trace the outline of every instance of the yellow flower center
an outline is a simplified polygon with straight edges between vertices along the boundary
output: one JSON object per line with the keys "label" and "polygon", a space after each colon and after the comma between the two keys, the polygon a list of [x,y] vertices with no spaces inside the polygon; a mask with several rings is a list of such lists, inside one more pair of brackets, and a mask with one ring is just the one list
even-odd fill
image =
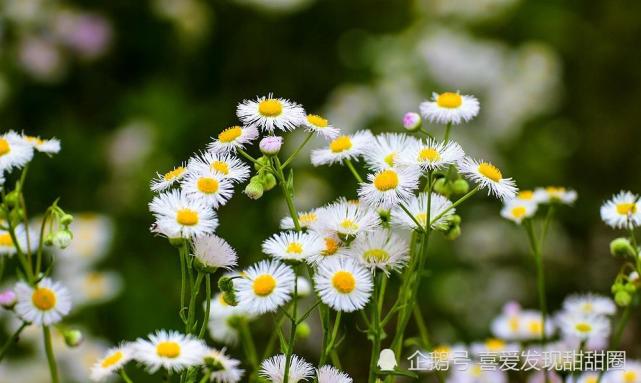
{"label": "yellow flower center", "polygon": [[47,311],[52,309],[56,304],[56,295],[51,289],[38,287],[34,291],[32,295],[32,302],[36,308],[42,311]]}
{"label": "yellow flower center", "polygon": [[229,167],[227,163],[220,161],[215,161],[211,163],[211,169],[220,173],[226,175],[229,173]]}
{"label": "yellow flower center", "polygon": [[176,217],[176,221],[180,224],[186,226],[191,226],[196,225],[199,221],[199,216],[196,211],[189,209],[186,208],[178,210]]}
{"label": "yellow flower center", "polygon": [[485,344],[487,349],[491,351],[498,351],[502,350],[505,346],[505,342],[499,339],[488,339]]}
{"label": "yellow flower center", "polygon": [[309,212],[311,213],[307,213],[300,215],[299,216],[299,222],[304,225],[308,225],[315,222],[317,219],[317,214],[313,212]]}
{"label": "yellow flower center", "polygon": [[168,358],[175,358],[179,356],[181,348],[179,344],[175,342],[171,341],[167,341],[163,342],[159,342],[156,347],[156,352],[158,356]]}
{"label": "yellow flower center", "polygon": [[335,254],[338,250],[339,246],[339,244],[334,238],[328,237],[324,239],[325,241],[325,248],[322,253],[322,255],[326,256],[330,256]]}
{"label": "yellow flower center", "polygon": [[394,165],[396,154],[397,153],[393,152],[384,157],[385,164],[386,163],[391,167],[395,166]]}
{"label": "yellow flower center", "polygon": [[451,351],[450,347],[449,347],[445,345],[441,345],[434,348],[433,351],[434,356],[439,360],[447,360]]}
{"label": "yellow flower center", "polygon": [[390,258],[390,256],[388,252],[382,249],[372,249],[365,251],[363,255],[364,260],[368,262],[387,262]]}
{"label": "yellow flower center", "polygon": [[589,324],[585,322],[581,322],[581,323],[576,324],[575,329],[582,333],[589,333],[591,330],[592,332],[592,326]]}
{"label": "yellow flower center", "polygon": [[350,231],[354,231],[358,230],[359,226],[358,224],[353,221],[349,219],[344,219],[340,224],[340,226],[346,230]]}
{"label": "yellow flower center", "polygon": [[592,303],[587,302],[583,304],[582,304],[581,308],[583,312],[587,314],[592,313],[593,309],[593,307]]}
{"label": "yellow flower center", "polygon": [[219,141],[223,143],[229,143],[234,141],[239,137],[241,136],[242,132],[242,128],[239,126],[232,126],[222,131],[218,136]]}
{"label": "yellow flower center", "polygon": [[429,147],[431,148],[423,148],[420,152],[418,158],[421,161],[427,161],[432,162],[436,161],[440,159],[440,155],[438,151],[434,148]]}
{"label": "yellow flower center", "polygon": [[279,116],[282,112],[283,107],[280,101],[276,99],[267,99],[260,102],[258,108],[261,115],[268,117],[274,117]]}
{"label": "yellow flower center", "polygon": [[206,194],[210,194],[215,193],[218,191],[219,187],[219,183],[216,179],[208,177],[202,177],[198,179],[197,183],[197,187],[199,191]]}
{"label": "yellow flower center", "polygon": [[352,144],[351,140],[349,136],[344,135],[338,137],[332,141],[331,142],[329,146],[330,150],[334,153],[338,153],[351,149],[352,145]]}
{"label": "yellow flower center", "polygon": [[542,334],[543,329],[541,321],[532,321],[528,324],[528,328],[530,332],[530,333],[538,335]]}
{"label": "yellow flower center", "polygon": [[8,154],[10,151],[11,150],[9,142],[5,139],[4,138],[0,138],[0,156]]}
{"label": "yellow flower center", "polygon": [[478,169],[479,173],[486,177],[495,182],[499,182],[502,178],[502,174],[500,170],[496,167],[493,165],[489,163],[484,162],[479,165]]}
{"label": "yellow flower center", "polygon": [[471,368],[470,372],[473,377],[480,377],[482,373],[482,370],[480,366],[478,365],[473,365]]}
{"label": "yellow flower center", "polygon": [[107,368],[112,366],[119,362],[123,357],[123,353],[121,351],[117,351],[104,358],[101,364],[102,369],[103,368]]}
{"label": "yellow flower center", "polygon": [[269,295],[272,293],[276,286],[276,281],[273,276],[267,274],[263,274],[255,278],[253,284],[253,289],[255,294],[262,297]]}
{"label": "yellow flower center", "polygon": [[616,205],[617,213],[621,215],[627,215],[636,213],[637,207],[636,208],[636,203],[620,203]]}
{"label": "yellow flower center", "polygon": [[307,116],[307,120],[308,122],[316,127],[320,128],[324,128],[328,126],[328,120],[317,115],[315,115],[311,114]]}
{"label": "yellow flower center", "polygon": [[623,376],[624,382],[627,383],[635,383],[637,379],[637,373],[634,371],[626,371]]}
{"label": "yellow flower center", "polygon": [[415,218],[421,225],[425,225],[427,221],[427,215],[425,212],[421,212],[421,213],[416,214]]}
{"label": "yellow flower center", "polygon": [[520,326],[520,322],[518,318],[517,317],[513,317],[508,320],[508,324],[510,328],[511,331],[516,331],[518,330]]}
{"label": "yellow flower center", "polygon": [[374,186],[380,191],[386,191],[394,189],[398,186],[399,181],[397,173],[392,170],[385,170],[377,174],[374,180]]}
{"label": "yellow flower center", "polygon": [[24,136],[24,139],[29,142],[35,145],[40,145],[44,144],[45,141],[40,138],[41,137],[31,136]]}
{"label": "yellow flower center", "polygon": [[303,252],[303,247],[301,243],[297,242],[293,242],[288,245],[286,250],[288,254],[289,253],[300,254]]}
{"label": "yellow flower center", "polygon": [[527,212],[526,208],[522,206],[517,206],[513,208],[512,209],[512,216],[518,219],[525,217],[525,216]]}
{"label": "yellow flower center", "polygon": [[0,246],[7,247],[13,247],[13,241],[10,234],[8,233],[4,233],[0,234]]}
{"label": "yellow flower center", "polygon": [[518,193],[518,198],[522,200],[532,200],[534,196],[534,195],[533,191],[529,190],[523,190]]}
{"label": "yellow flower center", "polygon": [[585,379],[585,383],[597,383],[598,381],[598,377],[596,376],[590,376]]}
{"label": "yellow flower center", "polygon": [[339,291],[340,293],[347,294],[353,291],[355,288],[356,281],[354,277],[351,272],[345,271],[339,271],[334,274],[332,279],[332,283],[335,289]]}
{"label": "yellow flower center", "polygon": [[445,92],[438,96],[436,101],[438,106],[445,108],[449,108],[451,109],[460,107],[462,103],[462,97],[457,93],[449,92]]}
{"label": "yellow flower center", "polygon": [[546,192],[551,195],[554,196],[558,196],[564,193],[565,192],[565,188],[563,187],[548,186],[547,188],[546,186]]}
{"label": "yellow flower center", "polygon": [[172,181],[179,177],[184,173],[186,169],[185,168],[181,166],[174,169],[168,172],[164,175],[164,180],[167,181]]}

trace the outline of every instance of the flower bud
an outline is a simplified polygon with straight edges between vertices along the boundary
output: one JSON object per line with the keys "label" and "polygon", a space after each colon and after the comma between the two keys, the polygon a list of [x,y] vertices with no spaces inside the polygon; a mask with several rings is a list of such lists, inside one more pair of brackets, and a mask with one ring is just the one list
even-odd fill
{"label": "flower bud", "polygon": [[623,286],[625,291],[631,294],[633,294],[635,293],[637,288],[636,287],[633,282],[628,282]]}
{"label": "flower bud", "polygon": [[67,226],[72,223],[73,219],[74,219],[72,215],[68,214],[64,214],[60,219],[60,223],[65,226]]}
{"label": "flower bud", "polygon": [[73,330],[67,330],[63,332],[63,335],[65,343],[68,347],[72,347],[73,348],[77,347],[81,344],[84,339],[83,335],[81,331],[76,329],[71,329]]}
{"label": "flower bud", "polygon": [[218,286],[221,291],[224,292],[234,291],[234,289],[233,278],[226,276],[222,276],[218,281]]}
{"label": "flower bud", "polygon": [[273,156],[279,153],[283,142],[283,138],[279,136],[267,136],[262,139],[259,144],[260,151],[267,156]]}
{"label": "flower bud", "polygon": [[233,290],[231,291],[227,291],[223,293],[222,298],[224,302],[230,306],[234,307],[238,305],[238,301],[234,291]]}
{"label": "flower bud", "polygon": [[170,243],[173,247],[179,248],[183,246],[185,242],[185,239],[181,237],[169,237],[168,239]]}
{"label": "flower bud", "polygon": [[452,183],[452,192],[457,195],[461,195],[465,194],[469,192],[469,184],[466,180],[462,179],[458,179]]}
{"label": "flower bud", "polygon": [[0,306],[8,310],[14,309],[13,308],[17,302],[17,298],[15,292],[11,290],[6,290],[0,293]]}
{"label": "flower bud", "polygon": [[301,322],[296,328],[296,336],[302,339],[308,338],[311,332],[311,328],[307,322]]}
{"label": "flower bud", "polygon": [[263,186],[261,182],[257,182],[251,181],[246,187],[244,191],[245,194],[251,199],[256,200],[262,197],[264,190]]}
{"label": "flower bud", "polygon": [[265,173],[262,178],[262,184],[265,191],[269,191],[275,187],[277,183],[276,179],[273,174],[269,173]]}
{"label": "flower bud", "polygon": [[634,247],[631,244],[628,239],[622,237],[613,240],[610,244],[610,251],[613,256],[618,256],[625,257],[630,256],[634,257],[635,255]]}
{"label": "flower bud", "polygon": [[52,246],[53,244],[53,240],[54,236],[53,233],[48,233],[45,237],[44,241],[44,245],[48,246]]}
{"label": "flower bud", "polygon": [[254,163],[254,167],[256,171],[260,171],[264,169],[266,167],[270,167],[271,165],[270,160],[269,158],[265,156],[261,156],[261,157],[257,159],[256,163]]}
{"label": "flower bud", "polygon": [[73,235],[71,231],[67,229],[64,229],[59,231],[54,235],[53,240],[53,245],[61,249],[64,249],[70,245],[73,238]]}
{"label": "flower bud", "polygon": [[13,190],[5,196],[4,201],[9,207],[17,206],[19,196],[16,190]]}
{"label": "flower bud", "polygon": [[449,240],[454,240],[458,238],[461,234],[461,227],[458,225],[453,225],[445,234],[445,238]]}
{"label": "flower bud", "polygon": [[631,301],[632,297],[631,296],[628,292],[621,290],[622,291],[618,291],[615,295],[615,300],[616,304],[622,307],[625,307],[629,305]]}
{"label": "flower bud", "polygon": [[460,215],[454,214],[449,219],[450,224],[455,225],[460,225],[461,221],[461,219]]}
{"label": "flower bud", "polygon": [[439,178],[434,182],[433,189],[435,192],[446,196],[450,194],[450,190],[446,179],[444,178]]}
{"label": "flower bud", "polygon": [[418,130],[421,126],[422,122],[422,120],[419,114],[412,112],[407,112],[403,117],[402,123],[404,128],[409,131],[414,131]]}

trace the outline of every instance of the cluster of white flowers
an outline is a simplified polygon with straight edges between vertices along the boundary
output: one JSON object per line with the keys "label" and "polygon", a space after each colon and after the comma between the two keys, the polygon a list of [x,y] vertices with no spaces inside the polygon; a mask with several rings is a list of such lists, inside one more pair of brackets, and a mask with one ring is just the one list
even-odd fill
{"label": "cluster of white flowers", "polygon": [[532,190],[522,190],[513,198],[505,201],[501,213],[502,217],[520,224],[526,219],[531,218],[538,212],[540,205],[551,205],[556,204],[571,205],[577,200],[577,194],[575,190],[569,189],[559,186],[548,186],[546,187],[539,187]]}

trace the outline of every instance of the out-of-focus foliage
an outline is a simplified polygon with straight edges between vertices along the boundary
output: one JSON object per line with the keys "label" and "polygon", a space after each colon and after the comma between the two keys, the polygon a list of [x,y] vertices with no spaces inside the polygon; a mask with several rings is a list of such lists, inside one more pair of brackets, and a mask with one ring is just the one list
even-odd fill
{"label": "out-of-focus foliage", "polygon": [[[557,307],[564,296],[573,291],[607,291],[617,266],[607,253],[611,234],[598,219],[599,202],[620,189],[641,190],[639,141],[641,114],[641,54],[637,48],[641,32],[641,3],[612,1],[570,2],[530,0],[400,0],[396,1],[282,0],[242,0],[209,2],[204,0],[82,1],[3,0],[0,6],[0,116],[2,128],[61,138],[64,150],[45,165],[35,164],[26,191],[38,211],[59,194],[70,211],[98,211],[113,218],[114,242],[99,269],[120,271],[124,290],[116,300],[82,311],[75,319],[104,342],[135,338],[160,327],[177,327],[176,256],[163,240],[149,234],[148,184],[156,171],[166,171],[233,121],[236,101],[272,91],[326,114],[335,125],[348,132],[367,127],[377,131],[401,130],[400,117],[435,91],[457,89],[479,96],[482,113],[472,125],[453,130],[454,137],[472,151],[492,157],[524,187],[561,183],[579,191],[576,207],[564,211],[545,254],[551,307]],[[498,217],[499,204],[488,200],[486,205],[465,212],[464,236],[455,247],[437,242],[432,253],[430,272],[420,297],[430,314],[427,320],[437,341],[470,340],[486,336],[489,322],[506,300],[516,299],[533,308],[536,302],[530,264],[522,233]],[[285,209],[272,196],[253,202],[241,195],[220,211],[220,232],[238,251],[244,266],[257,257],[260,242],[274,232]],[[343,184],[347,169],[312,169],[299,159],[297,171],[297,196],[303,210],[328,201],[350,189]],[[638,354],[639,326],[631,325],[623,345]],[[32,367],[24,367],[31,383],[40,381]],[[358,355],[350,355],[349,363],[367,363]]]}

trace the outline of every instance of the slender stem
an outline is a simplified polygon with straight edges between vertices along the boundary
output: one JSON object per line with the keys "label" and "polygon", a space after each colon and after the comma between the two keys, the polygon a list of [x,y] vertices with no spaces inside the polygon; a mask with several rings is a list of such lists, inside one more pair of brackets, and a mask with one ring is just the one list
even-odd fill
{"label": "slender stem", "polygon": [[322,302],[319,298],[314,304],[314,305],[309,308],[297,321],[298,324],[302,323],[313,311],[315,308],[319,306]]}
{"label": "slender stem", "polygon": [[9,337],[0,350],[0,362],[4,358],[11,346],[17,342],[21,333],[29,324],[28,322],[23,322],[19,328]]}
{"label": "slender stem", "polygon": [[289,188],[283,172],[281,163],[277,156],[273,156],[274,163],[274,167],[276,170],[276,177],[278,178],[290,215],[292,218],[294,225],[296,231],[301,231],[301,226],[299,220],[298,214],[293,200],[293,191]]}
{"label": "slender stem", "polygon": [[195,319],[196,303],[197,297],[199,294],[202,283],[205,273],[198,271],[194,285],[192,289],[192,293],[189,305],[188,313],[187,328],[186,333],[188,334],[192,333],[194,329],[193,330]]}
{"label": "slender stem", "polygon": [[423,227],[423,226],[409,210],[403,203],[400,203],[399,205],[406,215],[412,219],[412,220],[417,226],[416,230],[422,232],[424,228]]}
{"label": "slender stem", "polygon": [[480,186],[476,185],[478,186],[475,187],[466,194],[460,198],[433,219],[431,219],[430,224],[431,225],[438,221],[439,219],[443,217],[446,213],[455,208],[470,198],[480,190]]}
{"label": "slender stem", "polygon": [[256,159],[247,153],[243,150],[239,148],[238,147],[237,151],[239,154],[248,160],[254,163],[260,163]]}
{"label": "slender stem", "polygon": [[51,335],[49,326],[43,326],[43,332],[44,344],[48,362],[50,371],[51,379],[52,383],[59,383],[58,370],[52,346],[51,339]]}
{"label": "slender stem", "polygon": [[450,133],[452,125],[452,124],[453,123],[449,122],[446,127],[445,130],[444,138],[444,142],[446,142],[447,143],[449,141]]}
{"label": "slender stem", "polygon": [[122,367],[119,371],[119,374],[123,380],[127,383],[133,383],[133,382],[123,368]]}
{"label": "slender stem", "polygon": [[205,280],[206,292],[206,296],[205,311],[203,320],[200,331],[198,337],[203,340],[208,324],[210,315],[211,305],[211,274],[206,272]]}
{"label": "slender stem", "polygon": [[422,347],[427,350],[431,350],[431,344],[429,338],[429,334],[420,308],[418,305],[414,305],[413,312],[414,316],[419,332],[420,338],[422,343]]}
{"label": "slender stem", "polygon": [[547,309],[545,287],[545,280],[543,262],[540,243],[537,243],[533,227],[531,220],[527,219],[523,224],[527,232],[533,256],[534,257],[537,275],[537,287],[539,302],[539,306],[542,316],[542,326],[541,341],[544,346],[547,342],[546,326],[547,314]]}
{"label": "slender stem", "polygon": [[283,169],[292,162],[303,148],[310,140],[313,136],[315,132],[310,132],[303,142],[302,143],[287,159],[281,166],[281,170]]}
{"label": "slender stem", "polygon": [[181,283],[180,304],[179,315],[182,320],[184,324],[187,324],[187,319],[184,313],[186,296],[186,255],[184,250],[184,246],[181,246],[179,250],[180,261],[181,273]]}
{"label": "slender stem", "polygon": [[630,318],[632,310],[631,311],[632,304],[630,304],[624,309],[623,313],[616,326],[614,334],[611,341],[611,347],[608,349],[615,350],[619,347],[622,335],[627,324]]}
{"label": "slender stem", "polygon": [[355,178],[359,183],[363,183],[363,179],[355,168],[352,162],[349,158],[348,158],[344,160],[344,161],[347,166],[352,173]]}
{"label": "slender stem", "polygon": [[378,357],[380,352],[381,342],[381,337],[380,314],[378,307],[379,303],[378,302],[382,280],[381,282],[382,274],[380,271],[375,278],[374,290],[372,294],[372,300],[370,304],[371,317],[370,321],[371,325],[370,329],[372,337],[372,348],[370,357],[369,376],[369,383],[376,383],[376,370]]}
{"label": "slender stem", "polygon": [[289,343],[286,352],[286,360],[284,373],[284,377],[283,381],[288,383],[289,379],[289,372],[291,364],[291,361],[295,344],[296,338],[297,322],[296,318],[297,314],[297,307],[298,285],[298,278],[296,278],[294,285],[294,292],[292,306],[291,322],[290,335]]}
{"label": "slender stem", "polygon": [[340,328],[340,324],[342,316],[342,312],[338,311],[335,318],[333,329],[332,331],[330,340],[328,344],[328,348],[327,352],[331,351],[332,350],[337,337],[339,328]]}
{"label": "slender stem", "polygon": [[246,319],[239,320],[239,331],[242,341],[242,345],[246,356],[249,363],[254,370],[256,370],[258,366],[257,352],[255,346],[248,323]]}
{"label": "slender stem", "polygon": [[51,214],[51,208],[52,207],[48,208],[43,217],[40,232],[39,242],[37,252],[35,270],[34,272],[37,276],[40,272],[42,261],[42,256],[44,241],[44,236],[46,225],[48,219]]}

